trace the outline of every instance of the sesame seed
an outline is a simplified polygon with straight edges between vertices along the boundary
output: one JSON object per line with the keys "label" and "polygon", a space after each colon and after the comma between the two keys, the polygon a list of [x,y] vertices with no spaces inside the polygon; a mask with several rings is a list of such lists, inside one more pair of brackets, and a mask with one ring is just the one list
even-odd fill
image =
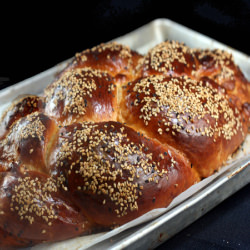
{"label": "sesame seed", "polygon": [[193,57],[193,53],[191,49],[190,49],[185,45],[176,41],[170,41],[168,40],[157,45],[150,50],[149,51],[141,64],[144,66],[145,70],[152,69],[161,73],[166,73],[171,74],[171,72],[176,70],[174,63],[178,62],[178,63],[183,65],[186,67],[190,67],[195,68],[195,64],[188,64],[186,58],[187,56],[192,57]]}
{"label": "sesame seed", "polygon": [[14,187],[14,194],[11,198],[11,207],[15,207],[15,209],[21,220],[26,219],[31,225],[35,221],[36,217],[40,217],[44,219],[51,226],[51,219],[54,215],[54,204],[49,205],[47,201],[50,200],[51,193],[57,192],[57,187],[56,183],[52,178],[48,178],[46,182],[40,182],[37,178],[35,181],[28,176],[27,177],[19,178],[17,183]]}
{"label": "sesame seed", "polygon": [[73,69],[69,71],[64,74],[58,79],[47,87],[44,92],[46,97],[45,103],[47,103],[46,110],[54,116],[57,116],[58,107],[62,105],[62,110],[60,116],[65,117],[68,115],[73,115],[77,118],[82,116],[86,114],[87,110],[91,104],[90,100],[95,92],[98,91],[98,86],[103,86],[108,93],[113,93],[115,90],[115,84],[109,82],[110,77],[107,72],[87,67],[78,69],[80,68]]}
{"label": "sesame seed", "polygon": [[[165,175],[165,171],[161,170],[156,167],[157,163],[152,161],[152,153],[145,143],[136,143],[131,139],[127,135],[129,128],[119,123],[109,122],[105,122],[97,124],[92,122],[83,122],[77,126],[77,128],[72,135],[59,137],[61,146],[59,155],[57,155],[58,161],[57,165],[63,168],[65,159],[68,159],[75,151],[84,161],[82,162],[72,159],[69,168],[82,178],[81,191],[79,187],[77,189],[82,192],[92,192],[96,195],[104,195],[107,197],[102,201],[103,205],[107,205],[107,199],[114,203],[117,208],[116,215],[123,216],[127,214],[128,209],[133,210],[138,209],[137,200],[142,194],[143,186],[137,184],[138,179],[141,171],[150,175],[153,165],[155,174],[151,181],[159,182],[156,177]],[[107,152],[112,158],[112,162],[103,155],[97,154],[97,147],[100,152]],[[118,178],[122,180],[118,182],[114,182]],[[122,178],[124,174],[127,176],[126,179]],[[146,143],[148,140],[142,136]],[[89,139],[85,142],[86,137]],[[164,158],[163,152],[162,157]]]}
{"label": "sesame seed", "polygon": [[[162,128],[158,128],[157,132],[161,135],[163,130],[167,132],[171,131],[172,135],[175,136],[185,128],[186,133],[191,134],[190,128],[203,136],[211,137],[215,135],[215,133],[219,136],[223,136],[226,140],[230,140],[235,134],[242,130],[241,120],[237,109],[233,110],[224,94],[222,94],[204,81],[198,81],[191,79],[186,76],[178,77],[166,77],[158,75],[143,78],[133,84],[132,89],[135,94],[138,94],[141,101],[140,111],[138,114],[139,119],[142,119],[145,125],[148,125],[152,120],[159,119],[163,121]],[[207,123],[205,127],[200,126],[193,121],[198,119],[199,120],[203,120]],[[218,125],[220,120],[223,120],[223,124]],[[211,116],[208,120],[207,116]]]}

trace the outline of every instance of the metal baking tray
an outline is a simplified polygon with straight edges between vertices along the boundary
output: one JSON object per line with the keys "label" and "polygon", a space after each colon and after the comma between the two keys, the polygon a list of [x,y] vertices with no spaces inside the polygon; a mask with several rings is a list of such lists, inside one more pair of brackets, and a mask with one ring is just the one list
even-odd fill
{"label": "metal baking tray", "polygon": [[[170,205],[167,211],[163,210],[157,216],[149,217],[133,227],[122,227],[109,232],[87,237],[79,237],[74,239],[53,244],[43,244],[32,248],[37,250],[46,249],[113,249],[151,249],[156,247],[180,231],[203,215],[228,197],[250,182],[250,135],[248,135],[244,144],[234,158],[232,159],[222,168],[217,173],[192,187],[181,195],[180,199]],[[250,57],[230,47],[201,34],[187,28],[168,19],[157,19],[122,37],[113,40],[125,44],[143,54],[147,52],[152,46],[167,39],[177,40],[186,43],[189,47],[204,48],[217,48],[224,49],[232,53],[236,63],[239,65],[247,79],[250,79]],[[56,73],[64,68],[68,61],[67,60],[35,76],[0,91],[0,116],[4,109],[18,96],[22,94],[39,94],[47,85],[53,81]]]}

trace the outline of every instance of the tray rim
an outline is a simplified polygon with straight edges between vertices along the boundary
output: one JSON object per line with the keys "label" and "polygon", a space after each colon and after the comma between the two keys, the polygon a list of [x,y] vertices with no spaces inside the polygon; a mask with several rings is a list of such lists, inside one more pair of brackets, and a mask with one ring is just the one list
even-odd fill
{"label": "tray rim", "polygon": [[[250,157],[245,157],[242,162],[242,165],[238,166],[239,162],[235,162],[234,167],[228,171],[224,172],[214,180],[181,203],[172,208],[171,210],[155,219],[155,220],[150,222],[138,231],[139,236],[134,233],[117,244],[111,247],[112,250],[125,249],[129,248],[130,249],[139,249],[130,245],[143,238],[148,237],[146,236],[154,231],[152,230],[159,231],[159,226],[162,226],[169,221],[174,219],[186,210],[191,209],[199,202],[215,192],[224,185],[228,185],[232,182],[233,178],[238,178],[244,175],[250,177]],[[250,179],[244,178],[244,182],[242,182],[237,186],[233,186],[236,188],[231,192],[224,195],[222,199],[218,199],[213,205],[208,208],[203,210],[201,214],[188,222],[185,226],[180,228],[172,235],[165,235],[164,240],[165,241],[169,239],[181,230],[188,226],[227,198],[233,194],[246,185],[250,183]],[[162,241],[156,242],[155,241],[154,248],[162,243],[163,237],[160,237]],[[207,202],[202,203],[203,206],[208,205]],[[139,247],[143,247],[146,245],[142,245]]]}

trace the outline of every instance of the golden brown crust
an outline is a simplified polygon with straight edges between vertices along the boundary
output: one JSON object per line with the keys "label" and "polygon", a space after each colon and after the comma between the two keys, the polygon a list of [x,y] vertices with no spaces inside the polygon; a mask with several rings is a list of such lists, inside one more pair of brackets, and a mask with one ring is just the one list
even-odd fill
{"label": "golden brown crust", "polygon": [[141,62],[142,76],[156,75],[175,76],[187,75],[191,75],[191,72],[196,69],[195,57],[191,49],[184,44],[176,41],[168,40],[159,44],[158,44],[148,51],[144,58]]}
{"label": "golden brown crust", "polygon": [[197,66],[197,70],[192,72],[193,76],[197,79],[199,79],[205,76],[213,80],[225,89],[229,97],[234,99],[235,103],[240,110],[243,103],[250,103],[250,83],[245,77],[238,66],[235,63],[232,54],[229,53],[223,50],[215,49],[217,50],[207,50],[209,49],[202,50],[198,49],[194,49],[193,52],[194,52]]}
{"label": "golden brown crust", "polygon": [[116,93],[117,91],[116,84],[113,78],[106,72],[86,67],[65,72],[61,77],[46,88],[44,92],[45,113],[54,119],[56,119],[58,123],[64,125],[79,121],[93,120],[95,121],[116,120]]}
{"label": "golden brown crust", "polygon": [[112,122],[92,123],[86,122],[71,125],[63,128],[59,131],[59,136],[55,145],[54,153],[52,153],[51,170],[54,176],[60,176],[62,173],[66,181],[64,188],[72,194],[76,203],[84,210],[84,214],[92,221],[98,224],[107,226],[120,225],[133,219],[155,208],[165,207],[171,202],[173,198],[193,184],[199,181],[199,177],[191,167],[191,163],[176,151],[168,147],[163,146],[157,142],[148,138],[128,127],[116,122]]}
{"label": "golden brown crust", "polygon": [[[107,43],[103,43],[90,49],[85,50],[81,53],[77,53],[73,59],[66,68],[63,72],[67,71],[71,69],[89,67],[100,70],[108,72],[111,76],[116,77],[119,79],[117,82],[118,83],[122,80],[121,82],[130,81],[128,80],[134,79],[136,72],[136,67],[139,61],[142,57],[140,54],[132,50],[127,46],[114,42]],[[122,75],[124,77],[118,77]]]}
{"label": "golden brown crust", "polygon": [[0,141],[0,168],[2,165],[2,171],[10,171],[15,163],[21,164],[22,167],[26,169],[32,169],[34,168],[42,172],[47,172],[46,167],[46,160],[47,154],[50,149],[50,142],[53,138],[53,135],[57,129],[53,121],[43,114],[38,112],[34,112],[19,120],[12,126],[9,132],[6,136],[4,140]]}
{"label": "golden brown crust", "polygon": [[102,44],[77,54],[67,66],[45,90],[42,96],[28,96],[20,98],[4,113],[0,126],[0,248],[28,247],[38,243],[62,240],[85,234],[108,230],[123,224],[155,208],[166,207],[179,194],[201,179],[210,175],[221,167],[223,163],[239,146],[243,142],[250,124],[250,100],[249,83],[234,62],[231,54],[218,50],[204,50],[192,49],[184,44],[174,41],[166,41],[153,47],[144,57],[126,46],[113,42]]}
{"label": "golden brown crust", "polygon": [[243,121],[243,117],[235,106],[228,102],[224,95],[217,90],[215,82],[212,87],[210,82],[202,81],[198,82],[185,76],[181,77],[166,77],[158,75],[140,79],[129,84],[123,90],[123,96],[120,106],[120,115],[118,119],[127,123],[138,131],[144,131],[149,137],[158,139],[161,143],[173,146],[173,147],[186,154],[194,166],[202,177],[207,177],[220,167],[223,162],[235,151],[241,141],[245,138],[247,131],[247,124]]}
{"label": "golden brown crust", "polygon": [[[204,77],[208,77],[213,80],[219,85],[225,89],[228,97],[232,99],[234,103],[240,111],[244,109],[242,105],[250,103],[250,82],[245,77],[241,70],[235,63],[232,54],[220,49],[208,50],[210,49],[196,49],[190,48],[184,44],[176,41],[167,40],[167,41],[161,43],[150,49],[141,62],[139,67],[142,72],[142,76],[156,75],[173,76],[179,76],[186,75],[193,79],[199,80]],[[250,121],[249,115],[247,119],[249,123]]]}
{"label": "golden brown crust", "polygon": [[25,116],[34,112],[38,111],[41,102],[41,98],[37,96],[31,95],[27,96],[21,97],[14,101],[11,106],[7,109],[1,118],[0,123],[0,139],[4,137],[9,130],[12,124],[14,123],[21,118]]}
{"label": "golden brown crust", "polygon": [[[4,225],[1,229],[5,231],[5,234],[8,234],[15,238],[18,244],[25,246],[27,245],[32,245],[46,241],[57,241],[65,239],[65,237],[70,238],[74,237],[80,234],[86,233],[90,228],[90,224],[75,205],[70,200],[70,198],[62,194],[58,188],[55,180],[48,176],[35,171],[30,171],[20,172],[18,168],[8,173],[1,173],[0,189],[1,193],[1,203],[0,210],[1,214],[0,219],[0,225]],[[8,243],[7,239],[0,243],[0,247],[4,246]]]}

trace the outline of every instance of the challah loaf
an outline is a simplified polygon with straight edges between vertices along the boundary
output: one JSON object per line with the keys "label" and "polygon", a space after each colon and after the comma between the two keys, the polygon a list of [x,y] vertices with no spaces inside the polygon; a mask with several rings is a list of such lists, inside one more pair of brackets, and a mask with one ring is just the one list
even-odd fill
{"label": "challah loaf", "polygon": [[18,98],[3,115],[0,125],[0,248],[28,247],[43,242],[53,242],[111,229],[134,219],[155,208],[167,207],[174,198],[195,183],[217,171],[232,153],[236,151],[245,138],[249,127],[250,99],[250,85],[239,68],[234,63],[231,55],[224,51],[192,49],[181,43],[174,41],[165,41],[151,49],[143,56],[126,46],[113,42],[102,44],[77,54],[64,70],[58,73],[55,80],[49,84],[40,96],[29,95]]}

